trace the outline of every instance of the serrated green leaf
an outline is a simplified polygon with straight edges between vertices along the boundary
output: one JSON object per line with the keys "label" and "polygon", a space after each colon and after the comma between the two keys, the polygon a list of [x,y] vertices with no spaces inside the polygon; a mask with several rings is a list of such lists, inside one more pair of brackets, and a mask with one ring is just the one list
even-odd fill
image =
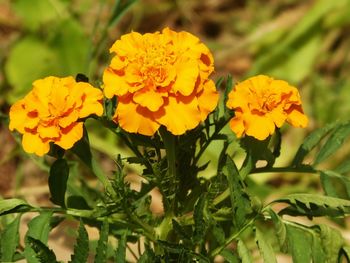
{"label": "serrated green leaf", "polygon": [[97,247],[96,252],[95,261],[93,262],[98,263],[105,263],[107,260],[107,248],[108,242],[109,228],[109,224],[107,219],[106,218],[102,225],[100,232],[100,236]]}
{"label": "serrated green leaf", "polygon": [[28,243],[29,237],[33,238],[40,241],[44,244],[46,245],[48,240],[49,233],[51,229],[51,225],[50,223],[53,213],[51,212],[43,212],[38,216],[34,218],[29,222],[28,226],[28,230],[26,234],[25,241],[26,245],[24,251],[25,256],[27,261],[30,263],[35,263],[39,262],[36,256],[35,252],[31,247],[30,243]]}
{"label": "serrated green leaf", "polygon": [[[119,240],[118,241],[118,247],[116,251],[116,262],[122,262],[120,263],[126,262],[126,251],[127,235],[127,231],[123,231],[123,232]],[[144,258],[148,256],[146,255],[145,255]],[[147,262],[149,261],[144,261]],[[145,252],[146,254],[146,251]]]}
{"label": "serrated green leaf", "polygon": [[293,260],[294,263],[309,263],[311,262],[312,254],[312,247],[313,243],[312,241],[312,237],[308,231],[303,231],[302,229],[295,227],[291,225],[286,225],[287,233],[288,245],[288,249],[289,253],[291,253]]}
{"label": "serrated green leaf", "polygon": [[286,227],[281,218],[271,209],[268,210],[268,211],[274,224],[276,231],[276,235],[278,239],[280,247],[282,252],[285,252],[287,249],[287,244],[286,240],[287,240],[286,236],[287,232]]}
{"label": "serrated green leaf", "polygon": [[1,262],[12,262],[17,247],[19,243],[19,226],[21,217],[20,213],[11,223],[7,225],[5,229],[1,232]]}
{"label": "serrated green leaf", "polygon": [[49,178],[48,180],[51,197],[51,201],[55,204],[62,206],[60,207],[65,207],[65,194],[67,186],[67,182],[69,174],[69,167],[66,160],[64,159],[58,159],[51,165]]}
{"label": "serrated green leaf", "polygon": [[204,242],[204,238],[206,234],[207,227],[208,225],[206,220],[205,219],[206,215],[205,217],[206,211],[205,213],[206,205],[206,195],[204,194],[200,196],[200,197],[195,205],[194,210],[194,227],[193,242],[196,244],[201,244]]}
{"label": "serrated green leaf", "polygon": [[330,217],[342,216],[350,214],[350,201],[348,200],[326,196],[319,195],[313,194],[292,194],[274,201],[274,203],[280,202],[289,204],[289,206],[280,211],[279,214],[299,215],[304,215],[309,217],[318,216],[332,216]]}
{"label": "serrated green leaf", "polygon": [[238,256],[239,254],[242,263],[252,263],[253,261],[251,254],[244,242],[240,239],[239,240],[237,246]]}
{"label": "serrated green leaf", "polygon": [[10,213],[14,213],[23,212],[30,210],[31,206],[24,201],[25,200],[19,199],[14,198],[12,199],[8,199],[0,200],[0,216],[3,215]]}
{"label": "serrated green leaf", "polygon": [[78,231],[78,235],[75,246],[74,247],[74,252],[72,256],[71,257],[71,261],[68,262],[72,263],[76,263],[87,262],[87,260],[89,252],[89,241],[88,234],[86,230],[82,221],[81,220]]}
{"label": "serrated green leaf", "polygon": [[339,149],[344,142],[346,138],[348,138],[350,134],[350,122],[348,123],[342,124],[335,129],[329,138],[320,150],[316,157],[314,164],[314,165],[318,165],[319,164],[325,160]]}
{"label": "serrated green leaf", "polygon": [[243,182],[241,182],[239,172],[235,164],[231,158],[228,155],[226,161],[226,166],[224,167],[224,171],[227,178],[230,192],[230,198],[233,210],[234,225],[239,229],[243,226],[249,215],[252,211],[250,199],[244,189]]}
{"label": "serrated green leaf", "polygon": [[336,127],[339,125],[339,122],[333,122],[312,132],[312,133],[307,136],[302,144],[299,148],[292,162],[292,166],[300,166],[302,163],[305,157],[311,150],[315,148],[317,144],[319,144],[322,139],[330,132]]}
{"label": "serrated green leaf", "polygon": [[262,232],[257,228],[256,228],[255,232],[256,242],[259,248],[260,254],[261,254],[263,258],[265,263],[277,263],[275,254],[271,245],[265,238]]}
{"label": "serrated green leaf", "polygon": [[44,243],[37,239],[27,236],[27,244],[29,244],[34,251],[37,259],[40,263],[58,263],[58,261],[56,259],[56,257],[53,251],[47,247]]}
{"label": "serrated green leaf", "polygon": [[325,262],[330,263],[337,263],[338,261],[338,256],[344,244],[345,243],[343,238],[339,231],[329,226],[324,224],[321,224],[314,227],[318,228],[323,250],[326,256],[326,258]]}

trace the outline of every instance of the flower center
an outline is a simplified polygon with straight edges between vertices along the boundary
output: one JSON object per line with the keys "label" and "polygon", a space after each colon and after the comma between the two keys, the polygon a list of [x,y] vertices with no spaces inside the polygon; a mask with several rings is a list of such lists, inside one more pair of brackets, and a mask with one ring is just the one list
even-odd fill
{"label": "flower center", "polygon": [[156,87],[166,79],[168,75],[167,73],[166,67],[174,61],[174,56],[167,51],[165,47],[157,45],[151,45],[146,51],[140,52],[135,62],[140,66],[139,73],[144,82],[149,86]]}

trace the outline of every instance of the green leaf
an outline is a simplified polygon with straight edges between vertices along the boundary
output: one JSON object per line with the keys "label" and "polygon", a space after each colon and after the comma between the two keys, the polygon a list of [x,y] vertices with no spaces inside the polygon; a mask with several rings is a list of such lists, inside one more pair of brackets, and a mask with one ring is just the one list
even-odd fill
{"label": "green leaf", "polygon": [[30,210],[32,207],[23,200],[14,198],[12,199],[8,199],[0,200],[0,216],[3,215],[7,214],[12,213],[24,212]]}
{"label": "green leaf", "polygon": [[244,242],[240,239],[239,240],[237,246],[237,250],[239,255],[242,262],[243,263],[252,263],[253,261],[250,251],[249,251]]}
{"label": "green leaf", "polygon": [[342,145],[347,137],[348,138],[350,134],[350,122],[344,124],[342,124],[336,128],[324,145],[320,150],[316,157],[314,164],[314,165],[318,165],[329,157],[342,146]]}
{"label": "green leaf", "polygon": [[25,256],[28,262],[31,263],[35,263],[39,262],[36,256],[36,252],[32,249],[28,238],[30,237],[36,239],[40,241],[44,244],[46,245],[48,240],[49,233],[51,229],[52,228],[50,223],[53,213],[51,212],[44,212],[39,215],[31,220],[28,225],[28,230],[25,237],[25,241],[26,245],[24,251]]}
{"label": "green leaf", "polygon": [[60,71],[61,75],[75,75],[78,73],[87,73],[88,60],[89,48],[91,44],[90,38],[86,36],[86,35],[80,23],[73,19],[67,19],[62,21],[55,32],[55,35],[51,41],[50,46],[56,51]]}
{"label": "green leaf", "polygon": [[36,257],[40,263],[58,263],[58,260],[57,262],[56,257],[53,251],[47,247],[44,243],[37,239],[36,239],[29,236],[25,239],[27,239],[27,244],[29,244],[34,251],[36,256]]}
{"label": "green leaf", "polygon": [[59,1],[55,0],[51,1],[33,0],[29,1],[25,0],[15,0],[11,3],[17,15],[21,18],[23,22],[23,26],[32,30],[37,30],[40,26],[45,24],[53,20],[58,18],[60,14],[58,11],[63,11],[64,6],[62,5],[63,1]]}
{"label": "green leaf", "polygon": [[109,194],[111,194],[113,198],[117,198],[114,190],[109,180],[100,166],[93,157],[93,156],[91,152],[89,140],[87,132],[85,127],[84,126],[84,131],[82,139],[75,143],[72,149],[72,152],[77,155],[84,164],[91,169],[91,170],[96,176],[103,185]]}
{"label": "green leaf", "polygon": [[64,159],[57,159],[52,165],[50,169],[50,175],[48,180],[50,192],[51,194],[51,201],[55,204],[62,206],[60,207],[65,207],[65,194],[67,186],[67,182],[69,174],[69,167],[66,160]]}
{"label": "green leaf", "polygon": [[[141,256],[138,261],[138,263],[145,263],[158,262],[155,255],[153,250],[147,247],[146,248],[144,252]],[[122,263],[126,261],[115,261],[117,262],[121,262]]]}
{"label": "green leaf", "polygon": [[89,241],[88,234],[86,230],[82,221],[80,221],[80,223],[78,231],[78,235],[75,246],[74,247],[74,252],[72,256],[71,257],[71,261],[68,262],[72,263],[76,263],[87,262],[87,260],[89,252]]}
{"label": "green leaf", "polygon": [[259,248],[260,254],[261,254],[263,258],[265,263],[277,263],[276,259],[275,254],[271,245],[265,238],[263,233],[257,228],[255,230],[256,237],[256,241]]}
{"label": "green leaf", "polygon": [[230,192],[230,198],[233,210],[234,224],[239,230],[243,226],[248,217],[252,212],[251,204],[250,199],[244,189],[243,183],[240,179],[240,175],[238,170],[235,164],[231,158],[227,155],[226,165],[224,169],[224,172],[227,178]]}
{"label": "green leaf", "polygon": [[10,224],[8,224],[1,234],[1,262],[12,262],[17,247],[19,243],[19,226],[21,217],[20,213]]}
{"label": "green leaf", "polygon": [[[347,177],[337,173],[333,171],[321,171],[320,176],[322,187],[327,195],[329,196],[342,198],[346,199],[350,199],[350,179]],[[344,194],[343,192],[345,192],[345,197]],[[344,190],[341,192],[340,190]]]}
{"label": "green leaf", "polygon": [[285,252],[287,249],[287,232],[286,227],[281,218],[271,209],[268,210],[268,211],[274,224],[276,232],[276,235],[278,239],[280,247],[282,252]]}
{"label": "green leaf", "polygon": [[227,249],[225,249],[221,251],[220,254],[226,261],[226,262],[235,263],[239,263],[240,261],[240,260],[236,254],[231,250]]}
{"label": "green leaf", "polygon": [[100,237],[98,243],[98,245],[96,250],[95,263],[103,263],[107,261],[107,249],[109,230],[109,224],[107,219],[105,219],[102,225],[100,232]]}
{"label": "green leaf", "polygon": [[343,238],[339,231],[329,226],[324,224],[322,224],[315,226],[319,231],[319,233],[321,240],[323,250],[326,256],[326,258],[325,262],[330,263],[337,263],[338,261],[338,256],[344,244],[345,243]]}
{"label": "green leaf", "polygon": [[206,195],[202,194],[195,205],[194,210],[194,216],[193,214],[194,220],[194,225],[193,242],[200,245],[203,244],[207,229],[208,225],[206,218]]}
{"label": "green leaf", "polygon": [[328,124],[325,126],[314,131],[306,137],[304,141],[300,147],[299,148],[292,162],[292,166],[300,166],[302,163],[306,155],[319,144],[321,140],[337,126],[339,125],[339,122],[335,122]]}
{"label": "green leaf", "polygon": [[[8,95],[8,99],[10,103],[14,102],[24,96],[32,87],[32,82],[37,79],[51,75],[55,75],[59,72],[57,62],[56,55],[53,49],[51,48],[42,41],[34,37],[30,36],[24,38],[19,41],[12,47],[5,65],[5,73],[8,81],[14,89]],[[39,1],[43,3],[47,1]],[[35,62],[35,68],[33,65]],[[29,1],[24,0],[25,2]]]}
{"label": "green leaf", "polygon": [[344,253],[345,253],[347,260],[348,263],[350,260],[350,246],[347,245],[342,248]]}
{"label": "green leaf", "polygon": [[[118,241],[118,247],[116,251],[116,262],[126,262],[126,253],[127,231],[123,231],[123,232],[119,240]],[[145,258],[148,256],[146,255],[143,257]],[[145,252],[146,253],[147,249]],[[144,261],[147,262],[149,261]]]}
{"label": "green leaf", "polygon": [[326,196],[319,195],[313,194],[292,194],[274,201],[272,202],[275,203],[281,202],[290,204],[287,208],[282,209],[279,213],[280,215],[287,214],[295,216],[298,215],[304,215],[309,217],[318,216],[329,216],[333,217],[340,216],[344,216],[350,213],[350,201],[348,200]]}
{"label": "green leaf", "polygon": [[311,262],[312,254],[312,237],[308,231],[305,231],[301,229],[288,224],[287,226],[286,224],[288,243],[288,247],[289,253],[291,253],[293,260],[294,263],[309,263]]}

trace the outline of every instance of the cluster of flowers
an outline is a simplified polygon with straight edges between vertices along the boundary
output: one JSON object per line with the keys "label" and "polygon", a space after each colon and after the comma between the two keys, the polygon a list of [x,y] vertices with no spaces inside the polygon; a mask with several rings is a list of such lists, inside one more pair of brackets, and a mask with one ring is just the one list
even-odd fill
{"label": "cluster of flowers", "polygon": [[[214,69],[213,56],[207,47],[195,36],[187,32],[174,32],[166,27],[162,32],[148,33],[143,35],[133,32],[123,36],[113,44],[109,52],[116,53],[103,75],[103,91],[84,82],[76,82],[72,77],[60,78],[51,76],[34,82],[32,91],[10,108],[10,130],[16,130],[23,135],[22,143],[25,151],[41,156],[49,152],[51,142],[67,150],[83,137],[83,118],[93,115],[101,116],[103,112],[102,100],[104,96],[109,99],[117,96],[117,105],[113,119],[124,131],[151,136],[163,125],[174,135],[181,135],[199,125],[216,108],[219,98],[214,82],[209,78]],[[235,114],[229,123],[238,138],[247,135],[263,140],[273,133],[276,127],[281,127],[285,121],[296,127],[305,127],[308,121],[302,110],[300,96],[297,89],[284,81],[271,78],[260,74],[236,85],[228,96],[227,107],[233,110]]]}

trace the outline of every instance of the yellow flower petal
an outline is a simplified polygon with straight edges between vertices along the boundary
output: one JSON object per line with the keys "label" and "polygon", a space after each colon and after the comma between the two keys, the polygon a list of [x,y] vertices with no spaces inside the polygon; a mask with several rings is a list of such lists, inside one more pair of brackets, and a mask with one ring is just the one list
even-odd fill
{"label": "yellow flower petal", "polygon": [[243,136],[245,130],[244,123],[244,119],[242,118],[242,114],[238,114],[240,113],[236,114],[234,118],[231,119],[229,123],[230,127],[232,130],[236,135],[239,138]]}
{"label": "yellow flower petal", "polygon": [[41,139],[40,138],[38,134],[26,133],[23,136],[22,141],[23,149],[28,153],[34,153],[39,156],[43,156],[45,154],[50,150],[49,141],[45,141],[45,142]]}
{"label": "yellow flower petal", "polygon": [[107,98],[112,98],[114,95],[121,96],[125,95],[128,91],[129,85],[125,82],[124,77],[124,73],[122,72],[116,72],[109,68],[107,68],[104,72],[103,76],[104,88],[104,93]]}
{"label": "yellow flower petal", "polygon": [[250,136],[254,137],[259,140],[264,140],[270,135],[274,133],[275,129],[275,125],[273,121],[267,117],[265,116],[254,115],[248,114],[244,114],[245,124],[245,133]]}
{"label": "yellow flower petal", "polygon": [[138,104],[148,109],[153,112],[158,111],[159,109],[164,103],[161,93],[155,92],[151,89],[147,89],[149,90],[143,90],[136,92],[133,96],[133,101]]}
{"label": "yellow flower petal", "polygon": [[301,108],[301,106],[297,105],[298,106],[294,106],[290,109],[289,110],[287,121],[289,123],[293,126],[295,127],[299,127],[303,128],[307,127],[308,123],[308,119],[306,115],[303,112]]}
{"label": "yellow flower petal", "polygon": [[37,131],[39,135],[42,139],[53,138],[58,138],[60,134],[60,132],[59,127],[53,125],[51,126],[44,126],[40,125],[39,127],[38,125]]}
{"label": "yellow flower petal", "polygon": [[83,123],[81,122],[77,122],[75,123],[74,123],[70,126],[66,128],[61,130],[61,135],[59,139],[55,140],[55,144],[58,145],[64,149],[67,149],[65,150],[72,148],[74,144],[82,138],[83,134]]}
{"label": "yellow flower petal", "polygon": [[166,127],[168,131],[175,135],[179,135],[184,134],[188,130],[195,128],[201,121],[201,114],[198,108],[198,104],[197,100],[195,96],[183,97],[185,96],[169,96],[168,100],[164,106],[164,114],[156,118],[158,122]]}
{"label": "yellow flower petal", "polygon": [[208,114],[214,110],[217,105],[219,97],[219,95],[217,91],[214,83],[212,80],[208,80],[203,84],[203,88],[200,93],[197,94],[198,103],[199,105],[199,109],[201,113],[201,120],[203,121],[207,118]]}
{"label": "yellow flower petal", "polygon": [[79,89],[83,91],[83,102],[81,107],[79,110],[79,117],[82,118],[86,117],[92,114],[96,114],[97,116],[101,116],[103,113],[103,108],[102,103],[103,95],[102,91],[90,85],[89,83],[80,82],[75,85],[76,89]]}
{"label": "yellow flower petal", "polygon": [[12,132],[15,129],[19,131],[20,133],[24,133],[25,121],[27,118],[27,112],[25,108],[25,104],[24,100],[19,100],[19,101],[12,105],[10,109],[9,115],[10,119],[9,128]]}
{"label": "yellow flower petal", "polygon": [[116,120],[123,129],[129,132],[133,133],[137,133],[149,136],[151,136],[157,131],[160,126],[154,119],[152,112],[143,107],[139,106],[133,102],[130,96],[129,97],[121,98],[119,99],[117,108],[115,116]]}
{"label": "yellow flower petal", "polygon": [[190,60],[188,61],[181,61],[181,60],[177,62],[177,77],[174,84],[172,88],[174,92],[179,92],[183,95],[186,96],[190,95],[193,91],[199,74],[198,62]]}

